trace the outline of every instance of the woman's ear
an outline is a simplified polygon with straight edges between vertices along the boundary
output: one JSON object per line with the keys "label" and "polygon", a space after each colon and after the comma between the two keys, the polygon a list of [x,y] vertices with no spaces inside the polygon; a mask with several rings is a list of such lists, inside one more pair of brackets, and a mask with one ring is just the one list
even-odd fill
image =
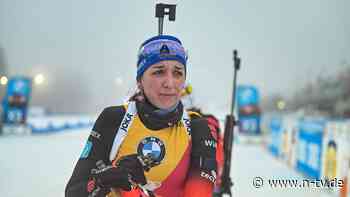
{"label": "woman's ear", "polygon": [[146,100],[145,99],[145,98],[142,85],[141,80],[137,80],[137,90],[138,88],[137,92],[138,92],[136,96],[135,95],[135,100],[142,101]]}
{"label": "woman's ear", "polygon": [[140,78],[137,82],[137,85],[136,83],[138,90],[140,90],[142,92],[143,92],[143,88],[142,83]]}

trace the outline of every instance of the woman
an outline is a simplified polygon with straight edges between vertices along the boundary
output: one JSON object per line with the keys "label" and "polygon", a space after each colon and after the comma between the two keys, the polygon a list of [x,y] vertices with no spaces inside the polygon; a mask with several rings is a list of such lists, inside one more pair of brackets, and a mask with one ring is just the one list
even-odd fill
{"label": "woman", "polygon": [[211,134],[206,120],[193,113],[185,111],[180,100],[186,77],[186,70],[187,56],[180,40],[175,37],[167,35],[161,35],[146,40],[140,47],[137,64],[137,85],[139,90],[126,105],[109,107],[102,112],[95,123],[94,127],[66,188],[66,196],[70,197],[91,196],[159,196],[168,197],[197,196],[211,196],[213,187],[216,180],[216,142]]}

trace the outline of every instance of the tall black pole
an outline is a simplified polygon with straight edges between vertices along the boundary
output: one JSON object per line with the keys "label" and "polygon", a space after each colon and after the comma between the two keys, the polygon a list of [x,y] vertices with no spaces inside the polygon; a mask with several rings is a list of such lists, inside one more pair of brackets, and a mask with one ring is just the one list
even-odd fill
{"label": "tall black pole", "polygon": [[164,17],[159,17],[158,20],[158,33],[159,35],[163,35],[163,25]]}

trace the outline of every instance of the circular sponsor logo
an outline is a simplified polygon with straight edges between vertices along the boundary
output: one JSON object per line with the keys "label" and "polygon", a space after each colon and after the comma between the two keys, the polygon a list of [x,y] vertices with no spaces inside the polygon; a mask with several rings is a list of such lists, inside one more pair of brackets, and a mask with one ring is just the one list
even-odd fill
{"label": "circular sponsor logo", "polygon": [[162,161],[165,155],[165,147],[163,142],[159,139],[155,137],[146,137],[139,143],[137,151],[139,155],[141,155],[145,156],[151,154],[154,159],[158,162]]}

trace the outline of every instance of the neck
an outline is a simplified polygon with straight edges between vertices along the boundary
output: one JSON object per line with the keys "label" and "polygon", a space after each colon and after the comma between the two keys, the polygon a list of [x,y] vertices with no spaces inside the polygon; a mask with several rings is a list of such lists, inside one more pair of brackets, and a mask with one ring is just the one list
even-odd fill
{"label": "neck", "polygon": [[155,109],[155,113],[162,115],[167,114],[174,111],[177,107],[179,102],[176,103],[176,104],[169,108],[164,109],[160,108],[156,110]]}
{"label": "neck", "polygon": [[163,115],[167,114],[174,111],[177,107],[179,103],[179,102],[176,103],[172,106],[168,108],[160,108],[151,103],[146,97],[145,101],[155,110],[153,110],[156,114]]}

